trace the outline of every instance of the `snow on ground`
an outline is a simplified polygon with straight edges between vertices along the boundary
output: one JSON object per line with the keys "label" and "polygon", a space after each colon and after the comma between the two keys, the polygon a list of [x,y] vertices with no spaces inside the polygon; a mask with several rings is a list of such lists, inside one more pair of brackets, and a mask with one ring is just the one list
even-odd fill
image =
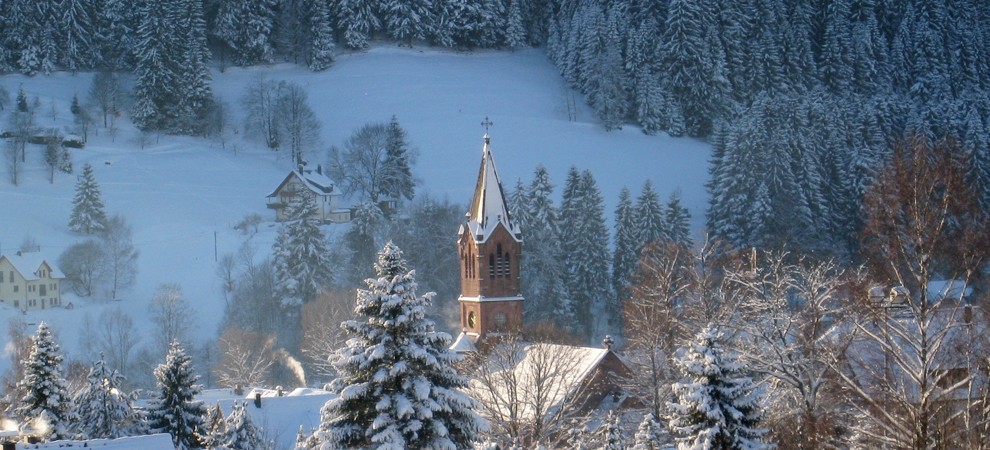
{"label": "snow on ground", "polygon": [[[569,167],[592,170],[606,200],[606,214],[610,216],[622,186],[628,186],[636,194],[648,178],[663,197],[679,189],[698,229],[703,221],[709,145],[692,139],[643,135],[636,126],[606,133],[581,97],[569,90],[541,50],[463,53],[429,49],[403,49],[382,45],[361,53],[343,55],[331,69],[317,74],[288,63],[269,67],[233,68],[214,73],[214,89],[228,106],[239,132],[227,140],[225,148],[216,140],[155,135],[144,138],[123,118],[116,138],[103,130],[83,149],[73,151],[77,172],[86,161],[92,163],[109,213],[121,213],[134,230],[134,243],[141,252],[137,283],[116,302],[82,300],[67,294],[62,303],[72,302],[76,308],[21,312],[0,306],[0,322],[19,318],[32,325],[44,319],[52,324],[69,356],[78,354],[81,320],[87,313],[95,319],[105,308],[121,307],[128,311],[148,340],[152,327],[146,311],[157,286],[168,281],[180,284],[189,303],[198,310],[191,328],[199,343],[214,336],[225,304],[215,272],[214,254],[234,252],[247,238],[231,227],[248,214],[259,213],[267,220],[251,241],[260,256],[268,253],[275,234],[274,213],[265,208],[265,197],[290,170],[290,161],[243,139],[241,100],[245,86],[259,77],[295,82],[307,87],[310,103],[322,123],[323,147],[307,156],[311,164],[325,161],[328,145],[339,145],[356,129],[369,122],[385,122],[395,113],[420,157],[413,169],[423,184],[418,190],[466,204],[471,196],[482,149],[482,119],[491,118],[492,149],[503,181],[510,190],[520,178],[528,183],[537,164],[546,165],[557,186],[558,198]],[[19,187],[7,183],[5,167],[0,167],[0,251],[13,252],[26,236],[32,236],[53,261],[70,245],[83,240],[66,229],[76,176],[59,174],[51,185],[41,162],[41,146],[33,146]],[[38,125],[67,127],[73,120],[68,108],[74,93],[84,100],[92,74],[59,73],[49,76],[0,75],[0,82],[14,97],[19,87],[40,102]],[[9,358],[1,357],[0,371],[10,366]],[[567,113],[570,100],[576,105],[574,114]]]}

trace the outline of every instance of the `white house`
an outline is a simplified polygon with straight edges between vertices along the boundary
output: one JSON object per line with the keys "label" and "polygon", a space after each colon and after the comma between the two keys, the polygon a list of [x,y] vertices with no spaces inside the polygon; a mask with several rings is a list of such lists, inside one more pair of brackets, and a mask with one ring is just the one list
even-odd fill
{"label": "white house", "polygon": [[19,252],[0,256],[0,304],[8,305],[20,309],[45,309],[50,307],[61,306],[60,286],[61,282],[65,277],[59,269],[39,252]]}
{"label": "white house", "polygon": [[288,220],[287,209],[293,199],[299,195],[312,195],[315,201],[317,209],[313,211],[324,223],[342,223],[351,221],[351,210],[341,206],[342,193],[336,187],[332,180],[327,177],[319,165],[314,171],[306,169],[301,165],[287,175],[273,192],[268,195],[268,208],[275,210],[278,222]]}

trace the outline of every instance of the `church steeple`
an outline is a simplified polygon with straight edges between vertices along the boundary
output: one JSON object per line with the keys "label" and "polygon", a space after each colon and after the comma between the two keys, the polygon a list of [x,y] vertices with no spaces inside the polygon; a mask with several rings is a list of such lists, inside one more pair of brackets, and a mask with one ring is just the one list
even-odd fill
{"label": "church steeple", "polygon": [[491,234],[499,224],[503,225],[516,241],[521,241],[521,232],[511,215],[501,181],[498,175],[490,148],[490,136],[486,133],[484,137],[483,155],[475,190],[466,219],[467,224],[478,241],[486,241]]}
{"label": "church steeple", "polygon": [[520,332],[523,322],[523,298],[520,293],[519,282],[519,265],[522,255],[522,233],[518,224],[514,221],[492,156],[490,138],[487,129],[491,124],[486,118],[486,130],[481,164],[473,197],[464,222],[459,229],[458,247],[461,269],[461,294],[459,298],[461,322],[465,335],[476,341],[492,334]]}

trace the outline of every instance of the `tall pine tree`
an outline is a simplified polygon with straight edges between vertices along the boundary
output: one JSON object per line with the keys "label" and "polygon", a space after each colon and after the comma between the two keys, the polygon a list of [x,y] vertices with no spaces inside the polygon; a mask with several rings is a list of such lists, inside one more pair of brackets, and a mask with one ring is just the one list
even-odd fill
{"label": "tall pine tree", "polygon": [[107,218],[99,186],[96,181],[92,166],[87,162],[83,168],[83,172],[76,185],[72,211],[70,217],[69,226],[72,231],[84,234],[98,234],[103,230],[107,222]]}
{"label": "tall pine tree", "polygon": [[724,347],[724,337],[715,326],[709,325],[697,335],[695,341],[679,351],[674,361],[684,375],[684,380],[672,386],[677,401],[670,404],[672,415],[669,425],[672,432],[677,436],[678,448],[684,450],[702,448],[716,450],[756,450],[772,448],[761,440],[766,431],[758,427],[762,414],[759,409],[760,398],[755,391],[756,386],[752,379],[745,376],[743,367],[732,352]]}
{"label": "tall pine tree", "polygon": [[630,191],[626,186],[622,188],[614,215],[614,236],[615,248],[612,263],[612,282],[614,291],[620,302],[627,298],[630,284],[630,277],[635,271],[638,265],[639,244],[639,228],[635,220],[635,211],[632,203]]}
{"label": "tall pine tree", "polygon": [[41,322],[31,340],[31,347],[29,357],[21,362],[24,376],[17,384],[17,392],[18,400],[15,406],[15,413],[23,423],[29,424],[37,432],[43,433],[43,438],[47,440],[58,440],[70,438],[70,400],[61,366],[64,358],[50,328],[45,322]]}
{"label": "tall pine tree", "polygon": [[313,300],[320,289],[329,285],[333,278],[325,236],[321,228],[313,195],[303,192],[294,199],[289,212],[290,221],[281,227],[273,248],[276,279],[276,291],[284,306],[298,305]]}
{"label": "tall pine tree", "polygon": [[245,402],[239,402],[235,401],[231,412],[226,419],[225,428],[225,433],[220,448],[228,450],[258,450],[266,447],[261,430],[255,425],[246,410]]}
{"label": "tall pine tree", "polygon": [[203,448],[203,442],[206,432],[204,421],[207,409],[203,403],[194,399],[201,391],[201,386],[197,384],[198,378],[194,373],[192,362],[178,342],[172,341],[165,362],[157,367],[154,372],[159,393],[147,408],[147,425],[151,431],[159,433],[169,433],[177,450],[186,450]]}
{"label": "tall pine tree", "polygon": [[581,174],[572,166],[565,184],[561,209],[560,226],[567,280],[574,303],[576,334],[590,341],[600,323],[595,321],[596,316],[613,320],[617,318],[619,309],[611,290],[609,264],[610,256],[608,248],[609,236],[604,217],[604,201],[591,172],[586,170]]}
{"label": "tall pine tree", "polygon": [[132,396],[122,391],[123,376],[116,370],[108,368],[102,354],[90,370],[86,383],[73,399],[72,415],[76,420],[76,430],[79,435],[87,439],[114,439],[137,434],[140,423],[139,416],[134,407]]}
{"label": "tall pine tree", "polygon": [[422,448],[445,449],[468,448],[485,425],[476,413],[477,403],[463,392],[469,380],[455,371],[454,364],[459,357],[448,349],[452,339],[448,334],[436,331],[433,322],[424,317],[433,293],[417,297],[414,273],[406,269],[401,250],[389,242],[378,255],[375,278],[366,279],[368,290],[359,290],[355,312],[361,319],[345,321],[341,326],[355,336],[337,354],[334,366],[341,376],[330,383],[330,390],[338,395],[323,406],[321,423],[316,435],[326,448]]}

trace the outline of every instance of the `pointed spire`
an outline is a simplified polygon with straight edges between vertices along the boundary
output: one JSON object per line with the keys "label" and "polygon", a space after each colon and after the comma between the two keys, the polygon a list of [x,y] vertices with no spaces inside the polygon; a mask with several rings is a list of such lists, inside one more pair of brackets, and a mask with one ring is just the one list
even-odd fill
{"label": "pointed spire", "polygon": [[498,175],[490,148],[490,139],[487,128],[491,123],[487,118],[484,123],[486,130],[484,137],[483,156],[475,191],[466,219],[469,228],[479,242],[484,242],[495,229],[500,222],[515,240],[521,241],[521,232],[511,215],[503,188]]}

